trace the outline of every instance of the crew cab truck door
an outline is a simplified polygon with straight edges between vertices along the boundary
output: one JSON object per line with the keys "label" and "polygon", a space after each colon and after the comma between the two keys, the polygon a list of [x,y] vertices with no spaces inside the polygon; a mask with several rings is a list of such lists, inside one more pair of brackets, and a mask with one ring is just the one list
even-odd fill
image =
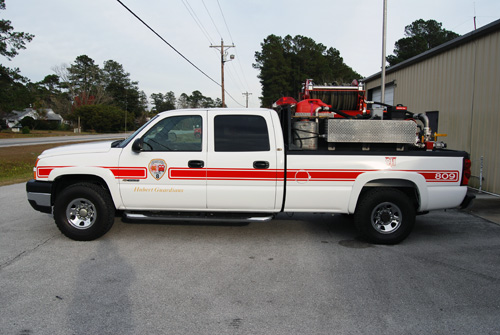
{"label": "crew cab truck door", "polygon": [[208,117],[209,128],[214,130],[208,144],[207,173],[207,209],[216,211],[225,210],[246,212],[257,211],[274,211],[280,208],[282,199],[277,199],[277,179],[279,174],[283,175],[283,169],[279,170],[277,164],[277,157],[276,142],[271,114],[274,111],[262,110],[257,112],[229,111],[210,111]]}
{"label": "crew cab truck door", "polygon": [[[131,171],[136,173],[128,177],[124,174],[120,182],[120,192],[125,208],[131,210],[206,210],[206,178],[205,167],[207,155],[206,146],[206,111],[187,111],[181,112],[173,111],[157,119],[159,120],[140,134],[124,148],[119,161],[121,171]],[[142,147],[140,151],[132,149],[133,143],[138,139],[142,140]]]}

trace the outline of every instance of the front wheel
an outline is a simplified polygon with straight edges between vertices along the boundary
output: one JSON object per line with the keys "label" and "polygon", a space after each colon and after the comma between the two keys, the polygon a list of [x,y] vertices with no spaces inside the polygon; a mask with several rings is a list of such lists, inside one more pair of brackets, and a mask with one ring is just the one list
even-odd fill
{"label": "front wheel", "polygon": [[97,185],[88,183],[79,183],[66,188],[58,195],[54,205],[54,216],[55,222],[60,231],[66,236],[74,240],[81,241],[88,241],[96,239],[105,234],[113,226],[115,209],[110,196],[106,190]]}
{"label": "front wheel", "polygon": [[367,191],[362,197],[358,203],[354,217],[354,221],[357,229],[362,236],[371,242],[382,244],[395,244],[400,242],[408,236],[413,228],[415,221],[416,212],[412,202],[408,196],[403,192],[397,189],[389,188],[380,188]]}

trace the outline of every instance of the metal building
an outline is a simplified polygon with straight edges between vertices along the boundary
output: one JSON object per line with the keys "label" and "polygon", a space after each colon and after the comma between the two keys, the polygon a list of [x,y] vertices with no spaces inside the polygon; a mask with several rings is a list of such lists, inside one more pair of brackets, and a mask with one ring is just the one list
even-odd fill
{"label": "metal building", "polygon": [[[500,19],[490,24],[398,64],[386,69],[386,81],[385,102],[391,104],[404,104],[411,112],[439,111],[435,114],[439,120],[437,132],[448,134],[442,140],[448,144],[448,148],[468,151],[471,155],[472,165],[472,177],[469,185],[493,193],[500,194],[500,111],[496,109],[500,107]],[[380,101],[381,72],[364,79],[369,100]],[[482,183],[479,182],[482,174]]]}

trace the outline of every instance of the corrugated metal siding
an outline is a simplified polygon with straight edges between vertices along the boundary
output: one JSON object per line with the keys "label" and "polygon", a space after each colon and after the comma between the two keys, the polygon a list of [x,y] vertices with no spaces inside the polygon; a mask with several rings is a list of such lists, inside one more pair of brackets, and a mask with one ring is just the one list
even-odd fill
{"label": "corrugated metal siding", "polygon": [[[500,33],[498,31],[457,47],[387,75],[386,82],[395,81],[396,86],[395,90],[394,103],[406,105],[413,112],[439,110],[439,132],[449,134],[444,140],[449,148],[470,151],[473,164],[473,174],[476,178],[471,178],[471,185],[478,186],[480,156],[484,156],[483,189],[500,195],[500,177],[498,172],[500,168],[500,114],[497,110],[500,106]],[[380,78],[366,83],[367,90],[380,86]]]}
{"label": "corrugated metal siding", "polygon": [[473,106],[472,139],[472,146],[471,151],[473,154],[474,166],[473,174],[479,177],[479,160],[482,155],[484,160],[483,178],[484,176],[483,188],[494,193],[500,194],[500,179],[499,175],[500,167],[500,114],[498,109],[500,108],[500,32],[486,36],[476,43],[477,51],[476,63],[475,90]]}

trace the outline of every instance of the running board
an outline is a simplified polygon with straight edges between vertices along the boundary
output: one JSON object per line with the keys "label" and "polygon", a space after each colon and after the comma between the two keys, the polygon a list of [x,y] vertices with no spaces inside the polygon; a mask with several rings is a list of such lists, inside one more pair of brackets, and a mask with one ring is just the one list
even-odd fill
{"label": "running board", "polygon": [[134,221],[179,221],[202,222],[232,222],[241,223],[264,222],[270,221],[274,218],[274,214],[244,213],[203,213],[181,212],[130,212],[126,211],[122,213],[124,219]]}

